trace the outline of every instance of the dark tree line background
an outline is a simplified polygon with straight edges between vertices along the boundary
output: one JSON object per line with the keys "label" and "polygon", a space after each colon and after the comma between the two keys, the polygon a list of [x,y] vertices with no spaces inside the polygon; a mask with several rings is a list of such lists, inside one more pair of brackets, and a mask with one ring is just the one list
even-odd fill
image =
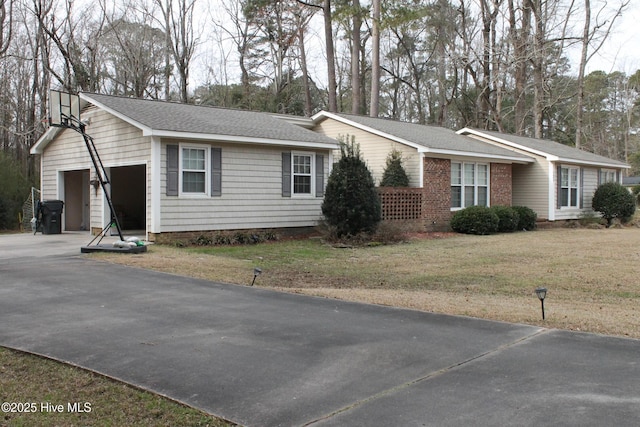
{"label": "dark tree line background", "polygon": [[457,129],[466,126],[551,139],[632,164],[631,174],[640,174],[640,69],[628,75],[619,71],[584,72],[628,6],[628,0],[605,1],[531,0],[128,0],[83,2],[66,0],[0,0],[0,228],[13,225],[16,210],[39,180],[38,159],[27,153],[46,128],[48,92],[51,88],[75,93],[80,91],[221,106],[309,116],[322,109],[384,117]]}

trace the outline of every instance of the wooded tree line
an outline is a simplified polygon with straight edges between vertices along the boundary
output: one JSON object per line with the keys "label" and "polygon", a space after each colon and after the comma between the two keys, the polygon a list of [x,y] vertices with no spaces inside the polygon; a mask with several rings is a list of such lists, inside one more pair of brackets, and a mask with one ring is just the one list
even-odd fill
{"label": "wooded tree line", "polygon": [[[232,107],[308,116],[321,109],[384,117],[457,129],[466,126],[552,139],[637,165],[633,173],[640,173],[640,157],[636,131],[640,128],[640,69],[633,74],[599,71],[585,74],[586,67],[627,7],[628,0],[329,0],[101,0],[86,2],[67,0],[0,0],[0,60],[1,150],[30,182],[37,182],[37,164],[27,151],[45,130],[49,88],[73,92],[82,91]],[[569,61],[570,51],[578,52],[576,60]]]}

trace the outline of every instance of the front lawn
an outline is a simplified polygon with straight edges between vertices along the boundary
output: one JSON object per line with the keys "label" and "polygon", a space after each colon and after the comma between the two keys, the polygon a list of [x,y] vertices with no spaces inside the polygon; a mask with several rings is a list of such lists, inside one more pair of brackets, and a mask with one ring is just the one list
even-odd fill
{"label": "front lawn", "polygon": [[[146,254],[130,256],[99,254],[95,258],[211,280],[244,285],[252,283],[254,267],[260,267],[264,273],[256,279],[256,285],[283,291],[451,314],[640,338],[640,320],[635,314],[640,298],[638,279],[640,228],[618,229],[558,229],[485,236],[456,235],[436,238],[426,235],[398,245],[354,248],[335,248],[318,239],[292,240],[254,245],[180,248],[155,245]],[[541,320],[540,303],[533,292],[539,285],[549,289],[545,303],[546,321]]]}

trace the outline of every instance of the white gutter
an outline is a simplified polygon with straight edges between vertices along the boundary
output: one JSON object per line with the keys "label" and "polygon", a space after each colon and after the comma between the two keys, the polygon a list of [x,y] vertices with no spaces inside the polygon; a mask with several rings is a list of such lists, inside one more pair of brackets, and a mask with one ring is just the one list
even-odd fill
{"label": "white gutter", "polygon": [[529,163],[533,163],[536,161],[534,159],[525,157],[515,157],[502,155],[482,153],[478,153],[474,152],[438,149],[435,149],[426,147],[422,147],[417,151],[420,153],[429,153],[452,156],[461,157],[471,157],[492,159],[501,160],[512,161],[510,162],[525,164]]}
{"label": "white gutter", "polygon": [[278,146],[289,146],[311,148],[326,149],[331,150],[340,148],[338,143],[306,142],[304,141],[284,140],[265,138],[238,136],[215,134],[209,134],[190,132],[186,132],[159,130],[148,129],[143,131],[143,136],[197,140],[202,140],[222,142],[228,142],[245,143]]}

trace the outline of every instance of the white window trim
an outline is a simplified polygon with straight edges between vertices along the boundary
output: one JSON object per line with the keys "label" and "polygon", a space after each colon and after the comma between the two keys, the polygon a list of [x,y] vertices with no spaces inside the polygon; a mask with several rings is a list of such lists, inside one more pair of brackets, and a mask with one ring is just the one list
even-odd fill
{"label": "white window trim", "polygon": [[[210,145],[194,144],[180,144],[179,146],[178,183],[179,197],[186,198],[206,198],[210,197],[210,183],[211,179],[210,170]],[[192,149],[203,150],[205,154],[204,158],[205,158],[204,172],[205,176],[205,189],[204,193],[183,192],[183,149]]]}
{"label": "white window trim", "polygon": [[[295,151],[291,151],[291,197],[296,198],[315,198],[315,180],[316,176],[315,165],[315,152]],[[295,173],[294,164],[294,156],[309,156],[311,164],[310,170],[311,174],[310,191],[309,193],[296,193],[294,179],[296,175],[302,175]]]}
{"label": "white window trim", "polygon": [[[477,202],[478,198],[478,187],[480,187],[478,184],[478,166],[486,166],[487,174],[487,181],[486,185],[487,189],[487,202],[486,206],[489,207],[490,205],[490,178],[491,180],[490,173],[490,164],[486,163],[454,161],[452,161],[450,165],[457,164],[461,164],[461,207],[450,207],[451,211],[456,211],[460,210],[465,209],[465,201],[464,196],[465,194],[464,189],[465,185],[464,178],[464,168],[465,164],[474,164],[474,202]],[[449,189],[454,186],[450,179],[450,184]],[[480,186],[484,188],[484,185]]]}
{"label": "white window trim", "polygon": [[[580,181],[580,175],[581,171],[580,167],[574,166],[562,166],[561,164],[560,169],[561,175],[557,178],[561,181],[562,179],[562,170],[567,168],[569,180],[569,187],[563,187],[561,183],[559,187],[561,192],[563,188],[569,188],[568,201],[569,205],[562,205],[562,194],[557,194],[560,199],[560,210],[580,210],[580,196],[581,192]],[[576,205],[574,206],[570,205],[571,201],[571,189],[574,187],[571,187],[571,170],[577,170],[576,179]]]}

